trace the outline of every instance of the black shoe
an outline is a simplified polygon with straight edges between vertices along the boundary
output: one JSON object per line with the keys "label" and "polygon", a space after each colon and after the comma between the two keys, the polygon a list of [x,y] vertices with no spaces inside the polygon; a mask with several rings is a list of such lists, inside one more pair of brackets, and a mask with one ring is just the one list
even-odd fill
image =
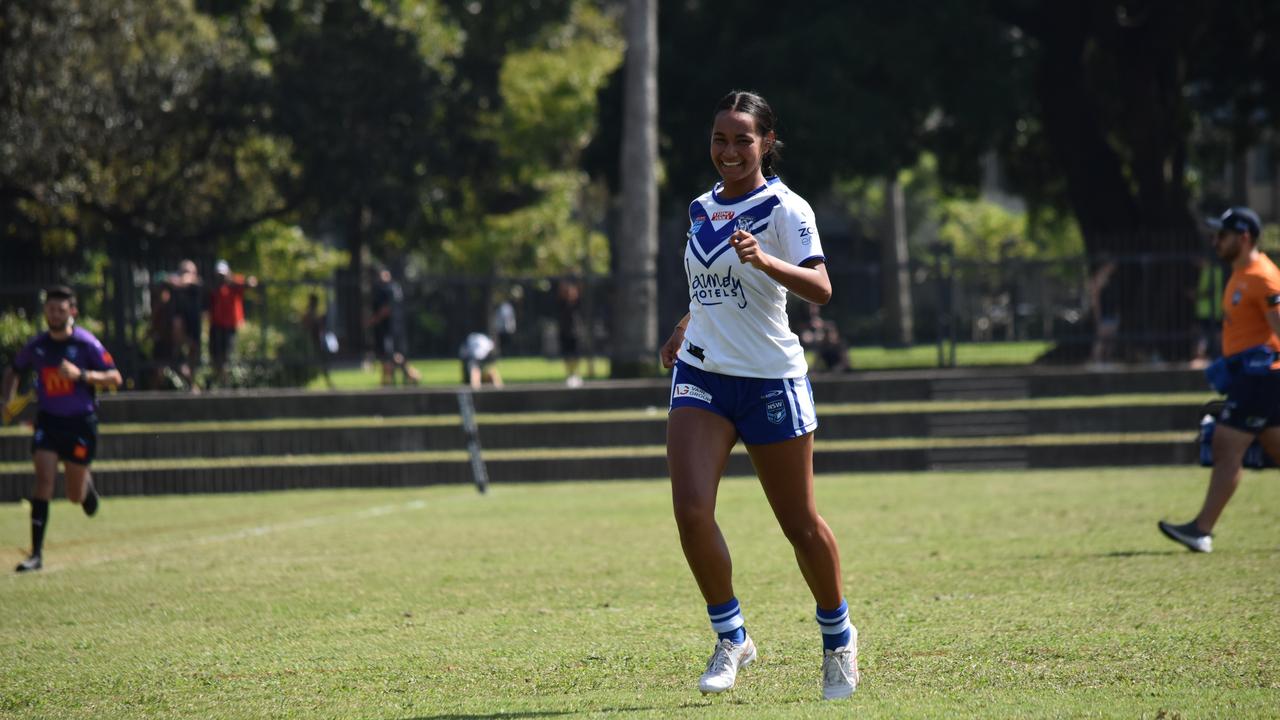
{"label": "black shoe", "polygon": [[99,506],[99,496],[95,488],[90,488],[86,497],[82,503],[82,508],[85,514],[91,517],[95,515]]}
{"label": "black shoe", "polygon": [[1212,534],[1200,532],[1194,520],[1182,525],[1176,525],[1162,521],[1158,521],[1158,528],[1168,538],[1183,545],[1193,552],[1208,553],[1212,551]]}
{"label": "black shoe", "polygon": [[35,571],[42,569],[42,559],[41,555],[33,554],[24,561],[18,564],[15,571],[19,573]]}

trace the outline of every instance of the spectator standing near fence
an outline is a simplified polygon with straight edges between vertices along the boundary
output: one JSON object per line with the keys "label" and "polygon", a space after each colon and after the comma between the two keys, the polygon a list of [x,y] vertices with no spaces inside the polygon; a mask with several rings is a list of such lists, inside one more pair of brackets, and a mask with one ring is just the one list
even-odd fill
{"label": "spectator standing near fence", "polygon": [[1275,264],[1256,246],[1262,230],[1260,218],[1249,208],[1235,207],[1210,222],[1217,229],[1214,244],[1218,257],[1233,268],[1222,297],[1223,318],[1222,337],[1223,359],[1219,361],[1224,372],[1218,385],[1225,390],[1226,402],[1219,416],[1212,440],[1213,463],[1208,489],[1200,511],[1192,521],[1179,525],[1160,521],[1157,528],[1169,538],[1196,552],[1211,552],[1213,532],[1222,513],[1240,483],[1244,454],[1256,438],[1273,460],[1280,461],[1280,273]]}
{"label": "spectator standing near fence", "polygon": [[232,274],[229,264],[224,260],[218,260],[215,266],[215,275],[209,296],[209,353],[213,367],[215,385],[224,386],[227,381],[227,365],[234,350],[237,332],[244,322],[244,289],[258,287],[257,277]]}
{"label": "spectator standing near fence", "polygon": [[381,385],[386,386],[395,385],[395,373],[399,370],[406,385],[417,385],[420,381],[420,375],[407,360],[406,336],[403,288],[394,279],[390,270],[382,267],[378,272],[372,294],[371,311],[367,324],[373,331],[375,349],[381,363]]}
{"label": "spectator standing near fence", "polygon": [[330,375],[330,359],[338,350],[336,336],[329,332],[327,311],[320,311],[318,294],[313,292],[308,295],[307,306],[301,319],[301,325],[306,336],[308,352],[312,364],[317,367],[329,389],[335,389],[335,385]]}
{"label": "spectator standing near fence", "polygon": [[812,210],[807,202],[789,190],[772,172],[779,147],[774,113],[766,101],[754,93],[734,91],[716,104],[709,154],[723,181],[691,203],[684,260],[689,288],[689,309],[660,351],[664,367],[673,368],[667,444],[675,516],[683,551],[702,595],[717,642],[698,687],[706,694],[732,689],[739,670],[757,656],[733,584],[731,557],[715,516],[716,495],[731,449],[740,438],[744,443],[768,501],[793,551],[816,604],[816,619],[822,636],[822,692],[825,699],[848,697],[858,682],[857,637],[843,593],[838,544],[816,507],[813,488],[813,440],[817,422],[803,348],[787,322],[787,292],[820,306],[830,300],[831,286]]}
{"label": "spectator standing near fence", "polygon": [[177,315],[176,303],[173,297],[173,288],[167,275],[152,286],[150,316],[148,334],[152,344],[149,384],[152,389],[172,389],[168,376],[168,371],[172,371],[179,363],[180,349],[178,339],[180,334],[181,322]]}
{"label": "spectator standing near fence", "polygon": [[513,341],[517,327],[517,319],[513,301],[519,297],[521,291],[518,285],[512,288],[508,294],[503,295],[493,309],[490,318],[489,335],[496,345],[499,351],[511,353],[514,345]]}
{"label": "spectator standing near fence", "polygon": [[1201,256],[1197,262],[1197,285],[1194,297],[1198,334],[1192,362],[1192,367],[1203,368],[1221,352],[1220,342],[1222,307],[1221,303],[1225,276],[1223,265],[1214,257]]}
{"label": "spectator standing near fence", "polygon": [[1116,259],[1104,255],[1098,267],[1089,279],[1088,286],[1092,317],[1094,324],[1094,340],[1089,361],[1094,364],[1105,364],[1115,359],[1115,348],[1121,320],[1119,310],[1119,282],[1116,274],[1119,266]]}
{"label": "spectator standing near fence", "polygon": [[95,454],[98,434],[96,389],[115,389],[123,381],[110,354],[90,332],[75,325],[77,306],[74,292],[67,286],[54,286],[46,289],[44,307],[47,331],[36,336],[18,354],[0,384],[0,399],[6,404],[12,400],[22,374],[33,371],[36,377],[38,412],[33,434],[32,448],[35,482],[31,498],[31,553],[16,569],[18,573],[39,570],[43,567],[42,553],[59,461],[63,462],[67,499],[81,505],[86,515],[93,516],[99,508],[99,496],[93,484],[89,468]]}
{"label": "spectator standing near fence", "polygon": [[206,302],[201,281],[196,264],[191,259],[184,259],[179,263],[177,272],[169,277],[178,325],[176,338],[178,361],[177,371],[192,392],[198,392],[198,385],[195,379],[195,373],[201,365],[203,327],[202,318]]}
{"label": "spectator standing near fence", "polygon": [[580,387],[583,382],[579,372],[581,357],[581,342],[584,332],[584,322],[582,314],[581,285],[576,278],[564,278],[559,281],[557,288],[557,324],[559,345],[566,372],[566,384],[573,388]]}

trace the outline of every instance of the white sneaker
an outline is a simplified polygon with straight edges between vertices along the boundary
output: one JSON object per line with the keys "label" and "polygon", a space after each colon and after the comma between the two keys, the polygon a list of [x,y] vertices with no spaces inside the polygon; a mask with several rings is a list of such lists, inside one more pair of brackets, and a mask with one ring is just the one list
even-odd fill
{"label": "white sneaker", "polygon": [[703,694],[724,692],[734,686],[738,671],[756,659],[756,647],[748,635],[741,644],[736,644],[728,639],[720,640],[708,662],[706,672],[700,677],[699,687]]}
{"label": "white sneaker", "polygon": [[860,677],[857,664],[857,638],[855,629],[852,642],[849,646],[825,651],[822,666],[822,686],[824,700],[847,698],[855,691]]}

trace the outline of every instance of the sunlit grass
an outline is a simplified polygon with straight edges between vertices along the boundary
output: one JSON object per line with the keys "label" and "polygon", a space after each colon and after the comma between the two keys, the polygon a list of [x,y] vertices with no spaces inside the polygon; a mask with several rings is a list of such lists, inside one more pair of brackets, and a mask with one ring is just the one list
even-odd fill
{"label": "sunlit grass", "polygon": [[[1032,362],[1051,347],[1050,343],[1038,341],[998,343],[963,343],[957,345],[956,362],[959,366],[1024,365]],[[938,367],[937,347],[933,345],[916,345],[906,348],[856,347],[850,350],[852,368],[856,370],[874,370]],[[506,383],[564,382],[568,377],[562,360],[542,357],[512,357],[499,360],[496,366]],[[381,382],[381,369],[376,362],[356,367],[346,367],[333,370],[331,376],[337,389],[346,390],[378,388]],[[458,385],[461,380],[460,362],[455,359],[416,359],[411,363],[422,375],[424,385]],[[609,378],[610,364],[607,357],[597,357],[594,363],[582,360],[578,373],[588,380]],[[309,389],[324,389],[326,385],[321,377],[308,384]]]}
{"label": "sunlit grass", "polygon": [[[1196,468],[822,476],[818,482],[818,505],[841,542],[846,591],[860,635],[863,685],[851,700],[833,705],[818,700],[818,637],[811,598],[756,481],[728,478],[720,487],[719,518],[734,556],[735,588],[762,655],[726,696],[703,698],[694,686],[712,644],[705,611],[678,546],[665,480],[494,486],[486,497],[465,486],[108,499],[92,521],[63,501],[54,503],[43,573],[0,579],[0,716],[16,718],[447,718],[632,717],[639,718],[1166,717],[1273,718],[1279,689],[1280,538],[1275,522],[1280,486],[1270,474],[1250,473],[1220,525],[1213,555],[1191,555],[1155,531],[1157,518],[1188,518],[1202,497],[1206,472]],[[16,564],[28,527],[23,507],[0,505],[0,536],[10,539],[3,561]]]}

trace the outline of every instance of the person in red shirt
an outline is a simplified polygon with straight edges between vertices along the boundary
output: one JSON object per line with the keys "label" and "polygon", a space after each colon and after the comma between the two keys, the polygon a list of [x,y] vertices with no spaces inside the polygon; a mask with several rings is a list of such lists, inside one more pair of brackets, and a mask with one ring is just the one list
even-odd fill
{"label": "person in red shirt", "polygon": [[226,385],[226,366],[234,347],[236,333],[244,321],[243,297],[246,287],[257,287],[257,277],[232,274],[228,263],[224,260],[218,260],[215,266],[215,278],[210,290],[208,302],[209,314],[209,353],[214,372],[214,385]]}
{"label": "person in red shirt", "polygon": [[1280,270],[1256,245],[1262,229],[1258,215],[1248,208],[1234,207],[1209,223],[1218,229],[1213,244],[1219,259],[1231,265],[1232,273],[1223,292],[1222,362],[1229,373],[1225,382],[1226,401],[1217,421],[1212,440],[1213,465],[1208,490],[1199,514],[1191,521],[1180,526],[1160,520],[1157,527],[1169,538],[1195,552],[1211,552],[1212,534],[1218,519],[1239,485],[1245,453],[1256,438],[1270,457],[1280,462]]}

